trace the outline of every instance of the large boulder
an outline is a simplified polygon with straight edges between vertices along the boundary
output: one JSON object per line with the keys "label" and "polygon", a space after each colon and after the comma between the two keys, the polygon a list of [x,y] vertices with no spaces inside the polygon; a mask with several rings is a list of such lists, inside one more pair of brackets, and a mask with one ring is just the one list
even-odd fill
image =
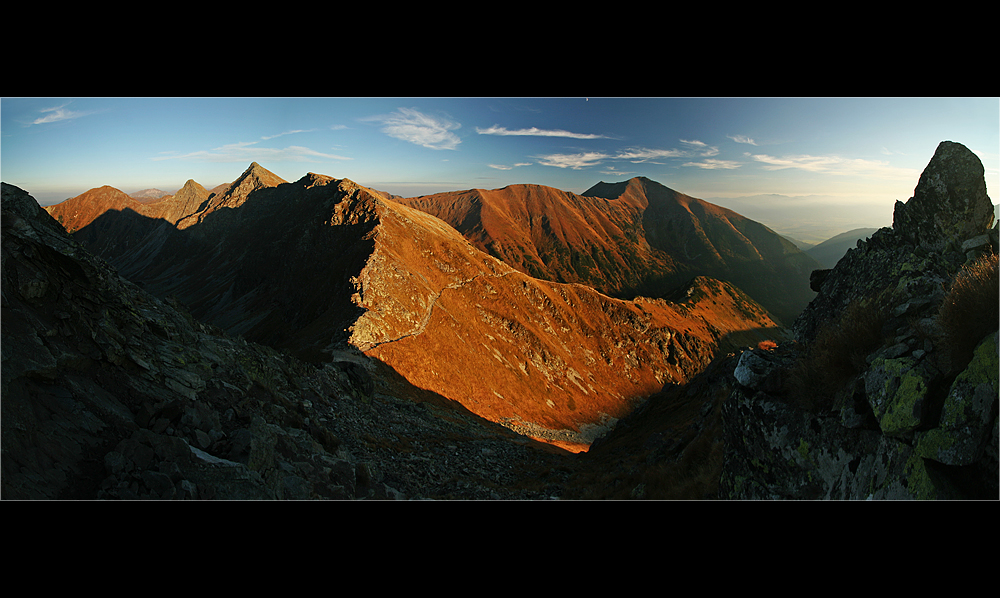
{"label": "large boulder", "polygon": [[960,243],[981,234],[992,225],[994,217],[993,205],[987,195],[983,166],[978,157],[962,144],[943,140],[939,145],[933,157],[921,175],[913,196],[905,204],[897,200],[894,208],[893,229],[909,242],[928,250],[940,252],[946,249],[950,243]]}

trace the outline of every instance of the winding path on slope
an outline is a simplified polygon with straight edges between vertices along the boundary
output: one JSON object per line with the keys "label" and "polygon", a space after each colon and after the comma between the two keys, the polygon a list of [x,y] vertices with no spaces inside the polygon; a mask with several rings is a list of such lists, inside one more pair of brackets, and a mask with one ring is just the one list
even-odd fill
{"label": "winding path on slope", "polygon": [[469,279],[464,280],[448,284],[433,295],[429,306],[417,328],[410,332],[393,339],[386,340],[371,344],[361,350],[366,353],[383,345],[396,342],[422,334],[426,329],[438,300],[445,290],[450,290],[459,289],[483,277],[495,279],[502,278],[515,273],[515,271],[510,271],[496,275],[478,274]]}

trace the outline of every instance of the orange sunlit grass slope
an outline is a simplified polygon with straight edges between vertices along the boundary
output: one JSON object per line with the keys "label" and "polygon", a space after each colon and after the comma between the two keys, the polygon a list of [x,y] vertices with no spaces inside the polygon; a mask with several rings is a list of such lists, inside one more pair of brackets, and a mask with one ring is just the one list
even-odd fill
{"label": "orange sunlit grass slope", "polygon": [[620,417],[634,406],[635,400],[651,395],[668,383],[682,383],[706,365],[720,344],[753,343],[779,333],[776,324],[761,307],[727,283],[705,278],[696,279],[681,302],[640,298],[632,301],[612,298],[583,285],[555,283],[527,276],[475,248],[441,221],[393,202],[381,202],[377,249],[360,277],[359,301],[367,311],[355,325],[351,342],[392,367],[417,386],[435,391],[489,420],[525,422],[551,429],[579,430],[606,417]]}

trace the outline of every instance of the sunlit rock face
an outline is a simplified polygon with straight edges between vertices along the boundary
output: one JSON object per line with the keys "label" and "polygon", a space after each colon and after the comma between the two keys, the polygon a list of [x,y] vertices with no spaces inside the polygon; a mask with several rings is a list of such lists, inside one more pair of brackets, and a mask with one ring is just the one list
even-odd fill
{"label": "sunlit rock face", "polygon": [[979,159],[960,143],[942,142],[921,177],[912,199],[896,205],[893,227],[881,229],[851,250],[832,269],[813,277],[819,293],[792,326],[798,343],[780,346],[773,354],[757,348],[739,360],[737,387],[723,407],[726,460],[720,484],[720,497],[738,499],[998,499],[998,391],[997,249],[1000,245]]}

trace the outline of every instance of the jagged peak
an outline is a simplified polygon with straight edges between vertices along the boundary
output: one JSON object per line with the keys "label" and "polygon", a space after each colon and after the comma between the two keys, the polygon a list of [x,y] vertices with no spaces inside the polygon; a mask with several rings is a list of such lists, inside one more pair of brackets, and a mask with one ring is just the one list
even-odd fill
{"label": "jagged peak", "polygon": [[249,179],[255,179],[265,186],[275,186],[287,182],[283,179],[254,161],[250,165],[233,184],[232,187],[238,187],[243,182]]}
{"label": "jagged peak", "polygon": [[200,184],[192,179],[188,179],[175,195],[187,191],[202,192],[207,193],[207,190]]}
{"label": "jagged peak", "polygon": [[992,224],[994,216],[992,203],[987,195],[983,166],[978,156],[962,144],[950,141],[941,141],[937,147],[933,156],[921,174],[913,196],[904,203],[897,200],[894,207],[892,228],[905,239],[928,250],[939,251],[947,246],[984,233]]}

